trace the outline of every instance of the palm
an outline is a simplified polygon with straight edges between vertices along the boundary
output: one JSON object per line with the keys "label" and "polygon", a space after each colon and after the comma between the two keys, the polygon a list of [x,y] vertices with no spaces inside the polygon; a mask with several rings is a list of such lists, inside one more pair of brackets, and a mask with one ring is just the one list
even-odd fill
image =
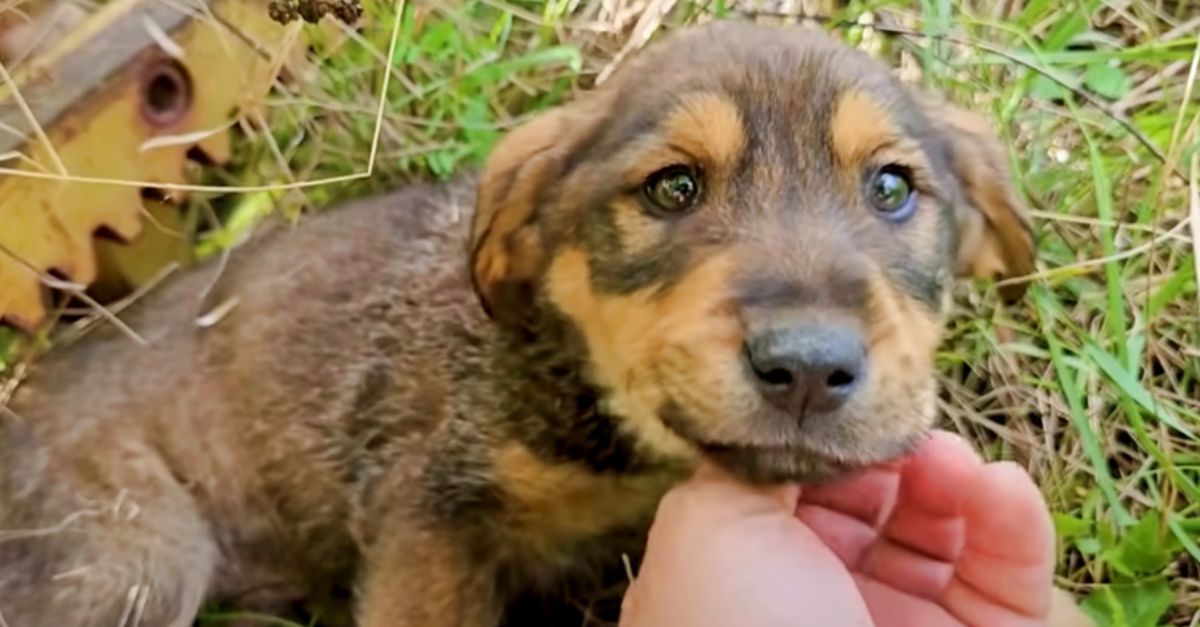
{"label": "palm", "polygon": [[937,433],[933,440],[901,465],[871,470],[833,485],[805,488],[795,514],[817,534],[850,569],[877,627],[959,627],[966,625],[1020,627],[1044,624],[1050,610],[1054,536],[1052,525],[1036,487],[1020,469],[1010,464],[983,464],[962,441]]}

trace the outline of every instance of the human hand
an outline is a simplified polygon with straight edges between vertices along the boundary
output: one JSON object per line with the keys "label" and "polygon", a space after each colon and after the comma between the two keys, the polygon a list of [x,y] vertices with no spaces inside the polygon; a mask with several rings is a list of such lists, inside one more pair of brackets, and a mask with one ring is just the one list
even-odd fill
{"label": "human hand", "polygon": [[760,625],[764,627],[810,625],[828,626],[1021,627],[1046,624],[1051,611],[1054,536],[1049,514],[1035,485],[1019,467],[1008,463],[984,464],[960,438],[937,432],[912,455],[900,461],[823,486],[766,488],[746,486],[718,469],[707,466],[665,498],[652,529],[640,575],[627,594],[621,627]]}

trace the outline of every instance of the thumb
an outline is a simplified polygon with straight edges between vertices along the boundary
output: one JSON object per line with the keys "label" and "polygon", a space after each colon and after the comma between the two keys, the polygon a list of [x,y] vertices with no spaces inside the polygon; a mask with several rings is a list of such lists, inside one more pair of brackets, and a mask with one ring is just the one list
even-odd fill
{"label": "thumb", "polygon": [[621,626],[642,624],[640,608],[645,576],[655,580],[657,570],[663,570],[663,561],[672,565],[667,570],[691,567],[698,547],[709,547],[720,530],[742,526],[747,519],[777,518],[790,520],[799,500],[800,490],[797,485],[755,485],[744,482],[713,462],[702,461],[691,476],[668,492],[661,502],[649,534],[647,554],[639,575],[631,580],[622,601]]}
{"label": "thumb", "polygon": [[704,460],[698,466],[694,474],[677,489],[698,491],[715,500],[723,501],[723,507],[777,507],[790,514],[794,512],[800,498],[801,488],[798,484],[753,484],[736,477],[727,470],[710,461]]}
{"label": "thumb", "polygon": [[866,607],[849,572],[832,551],[794,515],[800,491],[797,486],[767,486],[745,483],[716,465],[702,464],[691,478],[672,489],[663,499],[650,531],[639,575],[627,592],[623,604],[621,627],[684,625],[691,627],[721,627],[738,624],[777,627],[811,624],[833,627],[870,625]]}

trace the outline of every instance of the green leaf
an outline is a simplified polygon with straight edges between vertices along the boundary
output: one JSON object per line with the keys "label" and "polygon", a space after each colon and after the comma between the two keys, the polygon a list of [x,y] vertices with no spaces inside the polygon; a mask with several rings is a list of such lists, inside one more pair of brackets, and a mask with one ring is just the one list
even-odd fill
{"label": "green leaf", "polygon": [[1174,596],[1165,578],[1155,579],[1127,585],[1109,585],[1098,589],[1083,600],[1080,608],[1097,623],[1097,627],[1155,627],[1161,617],[1165,615],[1174,602]]}
{"label": "green leaf", "polygon": [[206,234],[197,245],[196,254],[201,259],[217,254],[224,250],[233,246],[247,236],[255,226],[272,213],[275,208],[276,199],[271,192],[262,191],[240,195],[221,228]]}
{"label": "green leaf", "polygon": [[[1116,548],[1118,544],[1117,534],[1111,525],[1101,524],[1097,526],[1097,537],[1100,547],[1105,550],[1112,550]],[[1136,523],[1130,514],[1125,514],[1130,517],[1123,524],[1127,526],[1131,526]]]}
{"label": "green leaf", "polygon": [[1069,94],[1068,90],[1057,82],[1042,74],[1038,74],[1033,80],[1030,87],[1030,94],[1037,99],[1048,101],[1060,100],[1066,98]]}
{"label": "green leaf", "polygon": [[467,100],[461,116],[462,133],[470,153],[469,157],[476,162],[482,163],[498,139],[501,134],[493,127],[494,121],[486,101],[482,99]]}
{"label": "green leaf", "polygon": [[1161,313],[1166,306],[1176,299],[1188,296],[1195,292],[1196,286],[1193,256],[1189,254],[1181,259],[1178,269],[1164,282],[1152,296],[1147,307],[1145,315],[1147,319],[1154,319]]}
{"label": "green leaf", "polygon": [[579,49],[572,46],[554,46],[501,62],[485,65],[478,68],[473,72],[475,78],[483,82],[494,82],[499,79],[508,77],[515,73],[531,69],[558,65],[565,66],[573,73],[577,73],[582,70],[583,58]]}
{"label": "green leaf", "polygon": [[1042,42],[1042,49],[1046,51],[1056,51],[1064,49],[1076,35],[1083,32],[1087,29],[1089,22],[1087,15],[1073,12],[1059,20]]}
{"label": "green leaf", "polygon": [[1095,555],[1101,552],[1102,548],[1101,541],[1094,537],[1084,537],[1076,540],[1075,543],[1076,548],[1084,555]]}
{"label": "green leaf", "polygon": [[1126,576],[1133,578],[1149,575],[1156,575],[1174,560],[1175,553],[1179,548],[1178,542],[1172,534],[1166,532],[1158,512],[1151,510],[1136,524],[1126,530],[1117,546],[1102,555],[1111,566]]}
{"label": "green leaf", "polygon": [[1084,82],[1088,88],[1100,96],[1114,100],[1124,97],[1131,89],[1130,81],[1126,74],[1118,67],[1111,65],[1105,61],[1096,61],[1087,66],[1084,77]]}
{"label": "green leaf", "polygon": [[411,64],[419,58],[419,50],[418,46],[412,45],[415,29],[415,19],[413,11],[409,11],[404,14],[401,19],[401,30],[399,34],[398,42],[405,42],[397,46],[393,52],[392,61],[392,65],[406,66]]}
{"label": "green leaf", "polygon": [[430,153],[427,160],[429,169],[437,176],[444,179],[450,176],[453,172],[458,160],[455,151],[451,149],[446,149]]}
{"label": "green leaf", "polygon": [[507,42],[508,38],[512,31],[513,17],[511,13],[504,12],[500,14],[494,23],[489,35],[489,41],[499,48],[503,48]]}
{"label": "green leaf", "polygon": [[434,60],[444,62],[462,48],[460,34],[455,24],[449,21],[435,23],[424,32],[417,44],[425,56]]}
{"label": "green leaf", "polygon": [[19,337],[15,331],[8,327],[0,327],[0,372],[4,372],[13,360],[18,346]]}
{"label": "green leaf", "polygon": [[1076,517],[1061,513],[1053,513],[1053,519],[1057,535],[1061,538],[1070,538],[1083,535],[1091,531],[1092,525],[1087,521]]}

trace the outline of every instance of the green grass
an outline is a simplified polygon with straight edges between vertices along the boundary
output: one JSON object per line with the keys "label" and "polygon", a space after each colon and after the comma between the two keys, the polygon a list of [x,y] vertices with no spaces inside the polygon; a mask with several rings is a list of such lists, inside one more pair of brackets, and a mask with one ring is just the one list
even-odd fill
{"label": "green grass", "polygon": [[[826,26],[881,55],[951,99],[992,116],[1007,145],[1024,194],[1034,209],[1040,244],[1039,272],[1024,303],[1003,307],[985,285],[963,285],[940,359],[944,382],[944,421],[992,457],[1016,459],[1035,475],[1054,511],[1060,539],[1059,583],[1085,598],[1085,608],[1106,627],[1196,626],[1200,609],[1200,308],[1194,264],[1197,248],[1186,225],[1189,186],[1181,176],[1200,147],[1196,128],[1200,105],[1183,100],[1200,27],[1179,28],[1200,13],[1190,0],[1116,3],[1097,0],[853,0],[833,6]],[[225,225],[200,237],[202,252],[215,253],[271,208],[315,207],[419,179],[444,178],[480,162],[497,138],[524,115],[551,105],[591,82],[628,39],[634,23],[618,24],[599,12],[600,2],[457,0],[413,3],[404,16],[384,112],[373,178],[358,183],[260,195],[200,198]],[[361,31],[348,39],[338,28],[308,28],[316,74],[270,96],[270,133],[240,141],[234,165],[206,176],[239,185],[306,180],[361,171],[367,166],[394,7],[370,1]],[[719,14],[734,14],[745,2],[676,2],[660,28]],[[886,34],[856,26],[869,12],[877,24],[895,26],[915,35]],[[14,359],[0,347],[0,363]]]}

